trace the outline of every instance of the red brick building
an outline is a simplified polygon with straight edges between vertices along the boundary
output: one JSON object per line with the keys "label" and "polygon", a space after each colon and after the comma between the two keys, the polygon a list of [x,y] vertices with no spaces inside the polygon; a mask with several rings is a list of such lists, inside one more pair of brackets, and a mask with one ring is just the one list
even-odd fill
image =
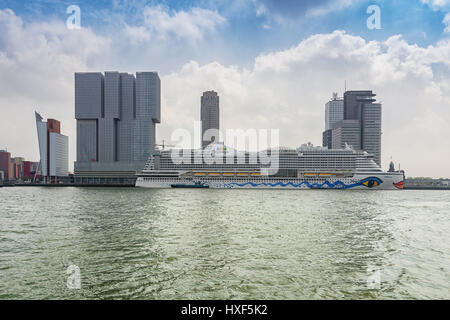
{"label": "red brick building", "polygon": [[30,161],[23,161],[23,176],[25,180],[32,178],[33,178],[33,174],[32,176],[31,171],[32,162]]}
{"label": "red brick building", "polygon": [[5,179],[6,181],[10,179],[11,168],[11,155],[9,152],[2,150],[0,150],[0,170],[4,172]]}

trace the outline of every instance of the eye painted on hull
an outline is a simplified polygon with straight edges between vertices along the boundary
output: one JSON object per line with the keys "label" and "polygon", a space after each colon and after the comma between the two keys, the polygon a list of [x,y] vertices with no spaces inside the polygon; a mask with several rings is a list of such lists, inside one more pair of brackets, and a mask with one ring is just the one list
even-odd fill
{"label": "eye painted on hull", "polygon": [[404,189],[404,183],[405,182],[401,181],[397,183],[394,183],[394,186],[399,189]]}
{"label": "eye painted on hull", "polygon": [[360,181],[361,185],[363,185],[369,188],[373,188],[379,186],[381,183],[382,185],[382,180],[376,177],[370,177]]}

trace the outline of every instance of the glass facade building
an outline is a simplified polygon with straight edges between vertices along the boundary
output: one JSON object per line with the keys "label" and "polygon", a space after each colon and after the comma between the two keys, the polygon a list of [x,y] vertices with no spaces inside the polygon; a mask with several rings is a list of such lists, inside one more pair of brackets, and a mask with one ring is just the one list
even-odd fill
{"label": "glass facade building", "polygon": [[344,116],[344,102],[343,98],[338,98],[337,93],[333,93],[332,99],[326,103],[325,108],[325,131],[323,132],[322,141],[323,141],[322,145],[331,149],[332,147],[332,129],[334,124],[339,122],[343,120]]}
{"label": "glass facade building", "polygon": [[[363,91],[346,91],[344,94],[342,120],[331,125],[332,133],[325,131],[323,135],[323,145],[334,148],[344,148],[346,144],[351,145],[358,150],[364,150],[373,155],[376,163],[381,166],[381,145],[382,123],[382,107],[380,103],[375,103],[375,94],[368,89]],[[326,115],[326,122],[329,120]],[[332,141],[328,141],[330,136]]]}
{"label": "glass facade building", "polygon": [[325,110],[325,130],[329,130],[332,129],[333,124],[334,124],[344,119],[344,101],[342,98],[334,97],[334,98],[326,103]]}
{"label": "glass facade building", "polygon": [[38,138],[40,159],[41,171],[42,176],[49,177],[61,177],[68,176],[68,157],[69,151],[68,140],[68,136],[60,134],[60,122],[53,119],[48,119],[46,123],[38,112],[35,113]]}
{"label": "glass facade building", "polygon": [[219,97],[216,92],[212,91],[203,92],[203,96],[201,98],[201,111],[202,133],[202,147],[204,148],[213,142],[219,142],[218,132],[220,128],[220,118],[219,101]]}

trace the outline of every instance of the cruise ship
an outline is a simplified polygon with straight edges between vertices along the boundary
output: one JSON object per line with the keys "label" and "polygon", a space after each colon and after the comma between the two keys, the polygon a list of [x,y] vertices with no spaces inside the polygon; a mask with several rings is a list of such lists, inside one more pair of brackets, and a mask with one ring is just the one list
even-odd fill
{"label": "cruise ship", "polygon": [[[269,149],[262,153],[241,152],[225,148],[207,150],[211,156],[208,161],[202,160],[206,150],[199,149],[171,150],[157,150],[148,160],[144,169],[137,174],[136,187],[151,188],[215,188],[252,189],[256,188],[265,189],[353,189],[376,190],[394,190],[403,189],[404,179],[404,172],[391,169],[386,173],[376,164],[371,154],[348,146],[344,149],[328,149],[324,147],[316,147],[310,144],[305,144],[298,148],[283,148]],[[273,160],[268,163],[268,158]],[[275,165],[273,159],[277,159]],[[262,154],[268,157],[261,157]]]}

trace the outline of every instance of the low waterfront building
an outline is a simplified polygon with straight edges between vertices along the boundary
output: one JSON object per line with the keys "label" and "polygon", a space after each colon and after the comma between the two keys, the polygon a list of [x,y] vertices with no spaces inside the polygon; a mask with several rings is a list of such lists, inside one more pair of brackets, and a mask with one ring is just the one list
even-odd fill
{"label": "low waterfront building", "polygon": [[22,180],[23,178],[23,166],[24,158],[22,157],[14,157],[16,158],[11,158],[12,164],[13,165],[14,177],[15,180]]}
{"label": "low waterfront building", "polygon": [[8,181],[10,178],[11,169],[10,171],[11,164],[11,154],[5,150],[0,150],[0,169],[3,173],[3,181]]}
{"label": "low waterfront building", "polygon": [[32,180],[35,176],[37,172],[39,175],[39,162],[25,161],[23,161],[23,179],[26,180]]}
{"label": "low waterfront building", "polygon": [[14,159],[13,161],[10,157],[9,161],[8,174],[8,180],[12,181],[15,180],[15,172]]}

